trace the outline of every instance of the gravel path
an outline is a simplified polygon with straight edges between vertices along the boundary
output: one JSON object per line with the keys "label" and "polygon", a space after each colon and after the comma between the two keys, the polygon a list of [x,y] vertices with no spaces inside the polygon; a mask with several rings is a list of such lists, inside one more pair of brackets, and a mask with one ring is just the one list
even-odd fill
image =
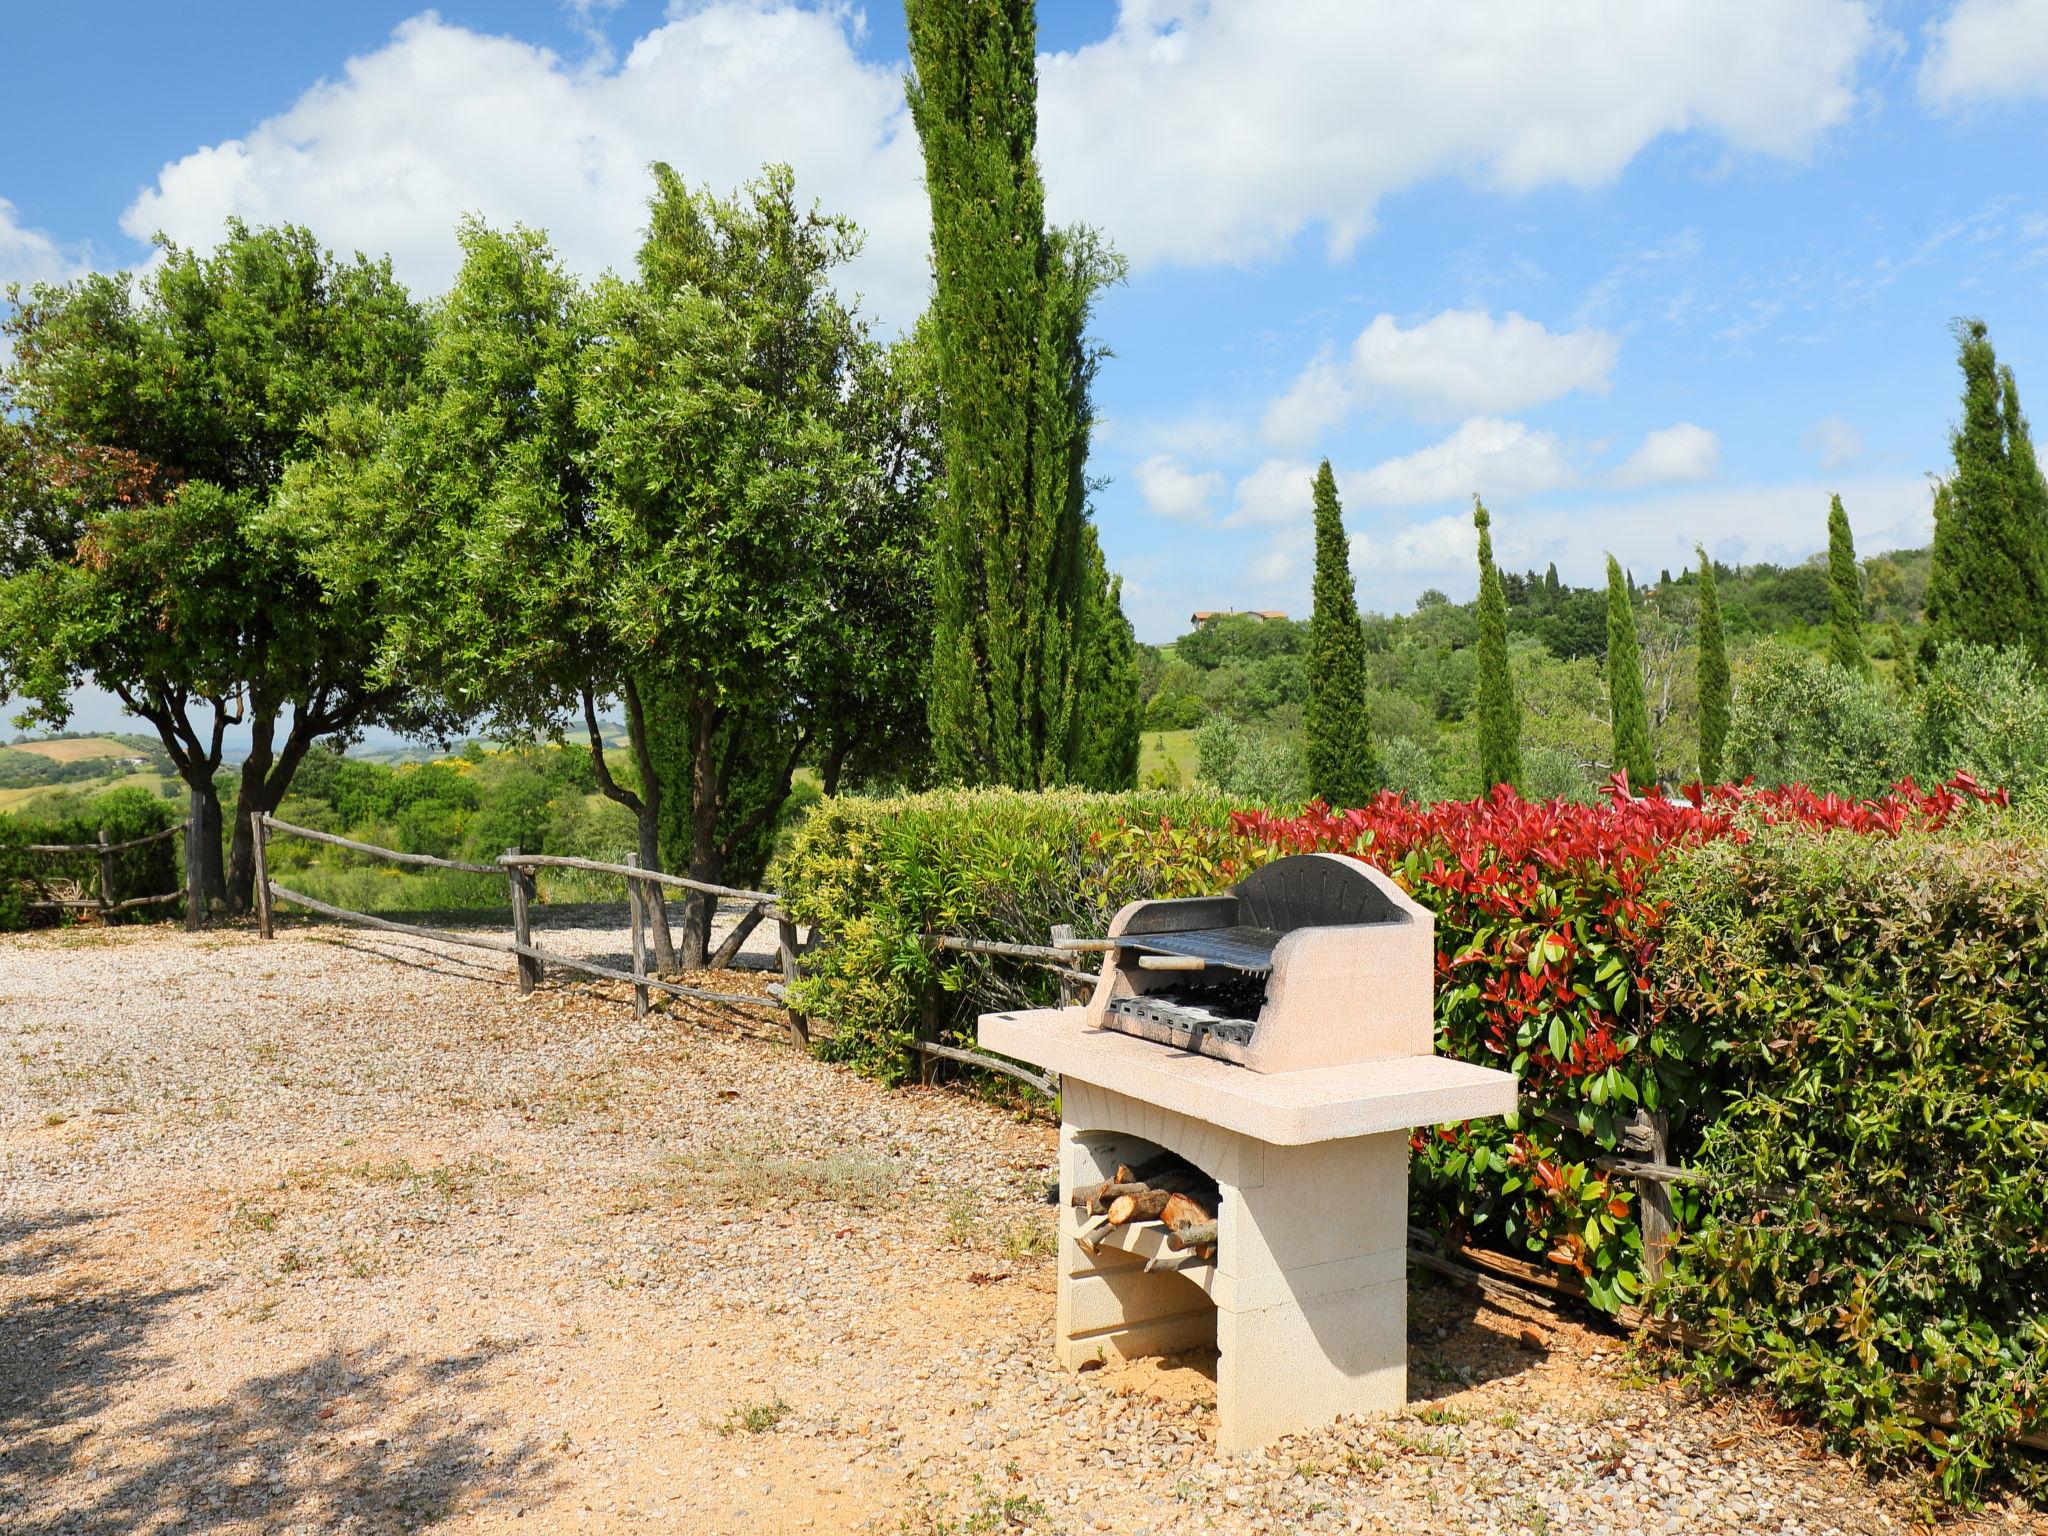
{"label": "gravel path", "polygon": [[[1639,1369],[1618,1339],[1416,1277],[1409,1412],[1229,1459],[1213,1451],[1213,1373],[1201,1362],[1142,1363],[1070,1377],[1050,1365],[1053,1131],[952,1092],[886,1092],[780,1044],[774,1015],[658,1013],[636,1023],[617,992],[556,985],[520,999],[499,957],[372,933],[297,927],[265,946],[248,934],[89,929],[0,940],[0,1316],[0,1530],[44,1533],[527,1532],[1328,1532],[1898,1532],[1911,1523],[1911,1490],[1869,1482],[1751,1404],[1701,1406]],[[2002,1531],[2034,1521],[2015,1507],[1978,1517]],[[555,931],[601,954],[606,934]]]}

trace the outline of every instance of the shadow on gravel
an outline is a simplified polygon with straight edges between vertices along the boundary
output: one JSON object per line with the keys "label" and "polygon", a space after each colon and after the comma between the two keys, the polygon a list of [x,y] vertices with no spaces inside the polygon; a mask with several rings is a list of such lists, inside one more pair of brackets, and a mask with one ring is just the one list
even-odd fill
{"label": "shadow on gravel", "polygon": [[1515,1318],[1489,1307],[1478,1290],[1411,1268],[1408,1331],[1409,1374],[1408,1397],[1411,1404],[1428,1404],[1486,1382],[1520,1375],[1537,1367],[1549,1354],[1546,1344],[1531,1348],[1519,1339],[1520,1326]]}
{"label": "shadow on gravel", "polygon": [[[249,1375],[225,1392],[198,1389],[154,1336],[208,1287],[95,1286],[58,1270],[84,1259],[75,1230],[95,1219],[87,1213],[53,1213],[0,1223],[0,1277],[15,1294],[0,1302],[0,1528],[95,1536],[173,1528],[189,1532],[296,1527],[377,1531],[415,1530],[463,1506],[524,1503],[544,1493],[551,1464],[537,1442],[495,1443],[499,1420],[462,1411],[462,1387],[492,1362],[517,1352],[521,1341],[487,1340],[458,1355],[403,1354],[380,1342],[353,1349],[333,1348],[282,1369]],[[123,1406],[142,1395],[160,1407],[139,1416]]]}

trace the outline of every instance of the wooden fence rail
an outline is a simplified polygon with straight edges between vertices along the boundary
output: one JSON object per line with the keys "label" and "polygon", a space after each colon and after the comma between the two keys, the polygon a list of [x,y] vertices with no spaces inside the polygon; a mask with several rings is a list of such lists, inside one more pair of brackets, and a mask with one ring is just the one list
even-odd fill
{"label": "wooden fence rail", "polygon": [[96,856],[99,888],[97,897],[48,897],[23,903],[26,909],[44,911],[82,910],[95,912],[103,917],[178,901],[187,895],[184,881],[169,892],[136,896],[117,900],[113,858],[116,854],[189,833],[189,822],[175,823],[156,832],[117,843],[110,842],[103,828],[93,844],[28,844],[21,847],[28,854],[51,856],[86,854]]}
{"label": "wooden fence rail", "polygon": [[[267,939],[273,934],[273,902],[286,901],[346,923],[510,955],[516,958],[520,991],[530,992],[550,966],[632,985],[637,1012],[644,1013],[649,990],[700,1001],[789,1013],[793,1038],[808,1041],[808,1022],[776,999],[691,986],[646,972],[643,922],[649,922],[643,883],[723,890],[632,866],[509,851],[495,864],[485,865],[392,850],[285,822],[266,813],[254,818],[259,931]],[[303,837],[395,863],[501,876],[508,881],[513,929],[510,939],[398,921],[340,907],[278,883],[270,877],[268,842],[273,833]],[[633,969],[625,970],[542,948],[532,941],[533,867],[563,867],[616,875],[625,879],[633,929]],[[742,897],[774,901],[774,894],[745,892]],[[784,944],[794,945],[794,927],[785,924]],[[793,974],[794,955],[784,960],[784,974]]]}

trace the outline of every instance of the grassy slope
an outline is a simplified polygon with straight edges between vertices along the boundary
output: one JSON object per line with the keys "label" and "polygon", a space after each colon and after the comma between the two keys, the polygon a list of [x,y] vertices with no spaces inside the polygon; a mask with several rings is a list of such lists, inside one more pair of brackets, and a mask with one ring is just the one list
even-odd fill
{"label": "grassy slope", "polygon": [[1194,730],[1148,731],[1142,734],[1139,770],[1140,785],[1149,782],[1152,774],[1169,762],[1179,770],[1183,784],[1194,783],[1197,759]]}

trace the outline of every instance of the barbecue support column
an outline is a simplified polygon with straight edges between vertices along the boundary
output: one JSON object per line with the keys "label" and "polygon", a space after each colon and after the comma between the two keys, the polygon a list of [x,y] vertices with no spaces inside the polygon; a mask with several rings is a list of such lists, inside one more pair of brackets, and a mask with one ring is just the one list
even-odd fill
{"label": "barbecue support column", "polygon": [[[1228,1452],[1256,1448],[1284,1435],[1325,1425],[1336,1416],[1400,1411],[1406,1399],[1406,1305],[1407,1135],[1403,1130],[1290,1147],[1268,1143],[1067,1076],[1062,1082],[1061,1231],[1056,1356],[1069,1370],[1110,1355],[1126,1358],[1174,1352],[1214,1342],[1218,1350],[1219,1446]],[[1090,1256],[1074,1237],[1078,1226],[1069,1198],[1073,1187],[1108,1177],[1117,1162],[1142,1156],[1148,1142],[1181,1155],[1217,1178],[1221,1194],[1216,1265],[1184,1274],[1145,1273],[1138,1256],[1108,1248]]]}

